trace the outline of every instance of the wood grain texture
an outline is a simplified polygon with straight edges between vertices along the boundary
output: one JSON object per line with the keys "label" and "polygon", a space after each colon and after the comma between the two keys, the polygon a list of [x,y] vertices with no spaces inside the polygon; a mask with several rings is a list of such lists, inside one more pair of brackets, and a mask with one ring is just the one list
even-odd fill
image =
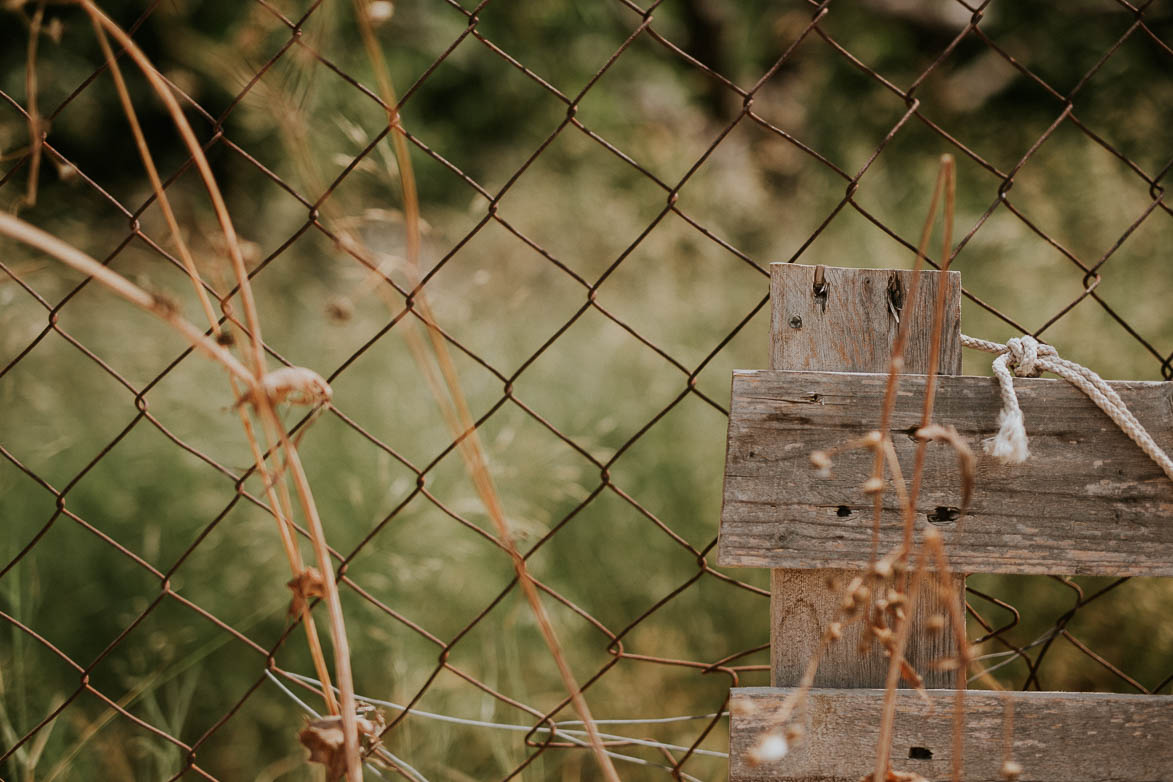
{"label": "wood grain texture", "polygon": [[[965,697],[964,779],[968,782],[999,782],[1004,749],[1004,717],[1008,700],[1014,704],[1010,756],[1025,769],[1020,782],[1171,782],[1173,771],[1173,696],[1024,692],[1001,693],[968,691]],[[730,777],[733,782],[781,782],[792,780],[831,782],[856,782],[873,770],[883,690],[811,690],[807,713],[798,722],[808,730],[805,740],[780,761],[751,768],[746,758],[764,730],[774,726],[769,717],[791,690],[768,688],[733,689]],[[898,692],[892,756],[895,770],[917,772],[929,780],[950,779],[954,691],[930,689],[928,705],[913,691]]]}
{"label": "wood grain texture", "polygon": [[[824,296],[815,295],[814,287],[816,267],[787,264],[771,264],[771,369],[859,372],[886,372],[898,330],[898,318],[911,319],[908,343],[904,354],[906,373],[925,374],[928,370],[933,312],[939,284],[947,287],[944,330],[938,368],[941,374],[959,374],[961,370],[960,321],[961,281],[958,272],[921,271],[915,297],[912,293],[913,272],[906,270],[862,269],[823,267]],[[894,297],[888,292],[892,289],[902,291]],[[890,306],[894,298],[900,302],[900,307]]]}
{"label": "wood grain texture", "polygon": [[[1022,465],[1002,465],[983,453],[980,441],[993,435],[1002,400],[995,379],[978,377],[940,377],[935,420],[954,426],[978,456],[977,488],[967,517],[941,524],[952,566],[964,572],[1173,576],[1173,482],[1081,392],[1060,379],[1024,378],[1014,381],[1030,438],[1031,458]],[[837,455],[832,477],[820,479],[809,463],[810,451],[830,449],[864,433],[879,422],[886,379],[884,375],[761,371],[735,373],[719,558],[720,564],[798,568],[856,568],[866,565],[871,548],[871,503],[860,487],[870,472],[871,454],[864,450]],[[1173,382],[1114,382],[1113,387],[1163,448],[1173,448]],[[918,523],[923,527],[938,509],[960,506],[956,456],[949,447],[937,444],[930,447],[928,476],[918,503]],[[918,424],[925,377],[903,377],[891,433],[905,471],[910,470],[916,443],[910,434]],[[902,530],[895,493],[888,492],[881,534],[881,551],[897,546]]]}
{"label": "wood grain texture", "polygon": [[[815,290],[817,267],[782,264],[771,265],[771,367],[781,369],[882,372],[887,369],[901,319],[910,319],[910,336],[904,355],[908,372],[928,371],[933,310],[940,284],[946,286],[945,323],[938,370],[946,375],[961,372],[960,322],[960,274],[920,271],[915,294],[912,271],[823,267],[822,288]],[[824,628],[837,617],[839,597],[827,587],[828,580],[846,584],[856,574],[830,568],[819,570],[773,570],[771,582],[771,628],[772,680],[775,685],[798,685],[809,660],[816,654]],[[827,649],[817,672],[815,685],[829,687],[882,687],[888,660],[876,653],[861,656],[857,651],[861,630],[858,624],[847,627],[842,641]],[[906,657],[925,676],[929,686],[951,686],[954,680],[948,673],[929,671],[926,662],[955,652],[950,634],[922,631],[926,617],[949,613],[937,592],[926,592],[914,610]],[[955,577],[956,594],[963,594],[964,576]],[[941,476],[926,474],[933,481]]]}

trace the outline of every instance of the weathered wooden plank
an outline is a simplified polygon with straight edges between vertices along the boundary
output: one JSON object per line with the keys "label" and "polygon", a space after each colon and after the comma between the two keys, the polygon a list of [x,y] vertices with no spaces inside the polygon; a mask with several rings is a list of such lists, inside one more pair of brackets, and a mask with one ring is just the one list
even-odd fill
{"label": "weathered wooden plank", "polygon": [[[983,453],[980,442],[994,433],[1001,402],[996,380],[982,377],[940,377],[935,420],[955,427],[978,456],[977,488],[967,517],[949,522],[947,509],[960,505],[955,453],[942,444],[930,447],[928,477],[918,503],[918,526],[936,519],[946,541],[952,566],[964,572],[1130,575],[1173,575],[1173,482],[1085,396],[1062,379],[1016,378],[1015,387],[1024,413],[1032,456],[1022,465],[1004,466]],[[837,454],[832,477],[820,478],[808,462],[811,451],[831,449],[874,428],[879,421],[886,379],[884,375],[762,371],[735,373],[719,558],[720,564],[798,568],[857,568],[867,565],[872,535],[871,502],[860,487],[870,472],[871,454],[860,450]],[[1160,445],[1173,449],[1173,382],[1114,382],[1113,386]],[[905,376],[892,423],[892,436],[906,474],[911,468],[925,376]],[[881,551],[897,545],[902,531],[894,492],[885,495],[887,511],[881,530]]]}
{"label": "weathered wooden plank", "polygon": [[[886,371],[901,320],[908,322],[910,333],[904,356],[908,372],[928,371],[933,310],[939,286],[946,286],[944,337],[938,367],[943,374],[958,374],[961,368],[960,325],[960,274],[920,271],[916,293],[912,293],[913,272],[904,270],[860,269],[773,264],[771,268],[771,367],[781,369]],[[854,574],[833,569],[815,571],[774,569],[771,581],[771,626],[772,680],[775,685],[798,685],[827,625],[836,619],[840,597],[826,586],[829,580],[847,583]],[[844,639],[826,651],[814,682],[825,687],[868,687],[883,686],[888,660],[878,654],[862,656],[856,651],[863,626],[857,623],[846,628]],[[925,663],[954,653],[951,634],[923,632],[927,617],[949,613],[936,592],[925,592],[914,609],[906,658],[925,675],[929,686],[950,686],[954,681],[948,673],[931,671]],[[956,576],[956,594],[962,595],[964,576]]]}
{"label": "weathered wooden plank", "polygon": [[911,318],[909,336],[904,355],[906,372],[927,373],[935,302],[940,284],[946,285],[945,320],[938,369],[943,375],[961,373],[960,318],[961,281],[959,272],[921,271],[915,298],[911,291],[914,272],[906,270],[822,267],[822,289],[815,292],[816,267],[788,264],[771,264],[771,369],[859,372],[885,372],[891,356],[900,321]]}
{"label": "weathered wooden plank", "polygon": [[[967,691],[965,698],[964,779],[968,782],[1000,782],[1005,749],[1022,768],[1021,782],[1171,782],[1173,776],[1173,697],[1086,693],[1012,692]],[[883,690],[811,690],[807,712],[798,720],[808,735],[781,760],[753,767],[747,760],[763,731],[773,727],[770,717],[791,690],[768,688],[733,689],[730,774],[732,782],[783,782],[787,781],[856,782],[873,771],[883,695]],[[928,690],[930,704],[925,704],[913,690],[898,691],[891,760],[896,770],[915,772],[932,781],[951,778],[954,690]],[[1004,747],[1006,701],[1013,702],[1011,745]]]}

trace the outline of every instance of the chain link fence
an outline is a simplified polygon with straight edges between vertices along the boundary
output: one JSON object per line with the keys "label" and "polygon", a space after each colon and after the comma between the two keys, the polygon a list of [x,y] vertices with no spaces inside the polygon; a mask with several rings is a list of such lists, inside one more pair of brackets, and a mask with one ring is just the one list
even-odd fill
{"label": "chain link fence", "polygon": [[[768,682],[768,575],[714,567],[730,369],[766,366],[768,262],[909,266],[940,153],[957,157],[960,198],[954,264],[965,284],[964,331],[994,340],[1031,332],[1108,377],[1173,377],[1168,251],[1173,224],[1163,185],[1173,161],[1167,124],[1173,91],[1173,7],[1167,1],[988,4],[902,2],[739,4],[700,0],[540,7],[501,1],[375,3],[367,8],[402,91],[399,103],[425,218],[425,274],[415,287],[403,270],[405,223],[383,104],[348,6],[259,0],[228,10],[129,1],[109,10],[159,64],[201,138],[243,236],[272,360],[320,371],[335,393],[320,416],[287,419],[298,436],[335,559],[360,697],[385,710],[384,745],[401,761],[369,773],[418,779],[596,778],[589,751],[513,573],[402,335],[428,292],[521,547],[623,778],[723,778],[728,687]],[[0,484],[5,532],[0,558],[0,772],[5,778],[314,779],[296,739],[304,711],[322,710],[299,637],[265,500],[215,370],[164,328],[73,273],[6,240],[0,244]],[[0,103],[3,204],[190,311],[198,309],[147,185],[85,15],[69,6],[8,3]],[[1173,593],[1164,579],[970,577],[967,604],[982,663],[1012,688],[1169,692],[1173,638],[1163,624]],[[130,85],[211,296],[226,304],[235,293],[191,164],[140,80]],[[350,252],[344,232],[358,232],[377,258]],[[966,356],[967,372],[986,373],[987,356]],[[394,290],[392,312],[371,291]]]}

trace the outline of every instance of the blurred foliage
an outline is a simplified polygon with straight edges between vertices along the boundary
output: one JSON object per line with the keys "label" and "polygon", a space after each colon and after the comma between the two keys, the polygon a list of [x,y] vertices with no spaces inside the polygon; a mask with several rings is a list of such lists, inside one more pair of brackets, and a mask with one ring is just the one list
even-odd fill
{"label": "blurred foliage", "polygon": [[[658,221],[668,193],[688,174],[676,208],[750,260],[906,268],[912,255],[849,206],[806,244],[842,198],[848,182],[794,145],[745,119],[689,174],[741,107],[741,98],[645,33],[627,41],[642,17],[621,3],[491,1],[469,19],[447,3],[403,0],[379,31],[410,133],[448,163],[413,149],[426,229],[427,286],[444,329],[508,378],[576,315],[587,290],[492,220],[465,243],[489,204],[451,165],[494,196],[567,118],[567,105],[488,47],[480,36],[577,103],[576,120],[639,164],[631,166],[574,127],[565,127],[500,198],[497,214],[591,284],[607,273],[596,302],[688,368],[702,393],[727,405],[730,369],[765,366],[768,317],[761,310],[725,345],[723,341],[766,295],[766,275],[671,212]],[[167,575],[178,594],[265,647],[287,631],[288,575],[270,519],[238,495],[231,478],[168,440],[173,436],[235,473],[250,463],[221,373],[195,358],[181,362],[145,395],[154,424],[142,419],[132,393],[46,324],[46,308],[6,278],[0,296],[0,445],[66,495],[69,515],[9,460],[0,460],[1,563],[35,546],[0,578],[0,606],[83,665],[105,655],[89,675],[97,687],[158,727],[194,743],[255,686],[241,708],[200,747],[197,762],[224,779],[313,779],[293,738],[302,718],[295,704],[261,677],[264,657],[184,604],[167,598],[134,624],[159,595],[159,579],[102,540],[104,534]],[[519,540],[528,546],[570,518],[530,559],[538,577],[617,632],[696,576],[696,556],[657,527],[655,520],[700,551],[716,536],[725,417],[691,394],[624,451],[626,443],[685,390],[689,378],[596,309],[587,310],[513,381],[513,395],[602,462],[613,481],[656,519],[601,486],[597,467],[510,401],[491,414],[481,432]],[[329,191],[320,219],[358,231],[396,279],[403,279],[399,176],[385,142],[330,186],[386,125],[385,112],[338,72],[375,89],[349,3],[315,5],[295,44],[286,25],[311,9],[305,2],[169,1],[153,8],[134,36],[162,72],[213,117],[187,112],[205,138],[218,130],[312,204]],[[332,379],[337,407],[428,474],[427,489],[447,511],[417,493],[415,474],[334,416],[315,422],[302,448],[333,547],[347,553],[382,524],[347,573],[370,594],[448,642],[511,582],[509,559],[451,516],[490,529],[397,326]],[[100,75],[59,113],[53,112],[102,62],[90,25],[75,6],[48,4],[37,63],[39,105],[52,115],[48,141],[66,160],[45,156],[37,205],[25,207],[27,121],[0,98],[0,204],[113,264],[118,271],[199,311],[184,277],[137,238],[125,246],[127,217],[92,185],[135,210],[150,194],[109,77]],[[306,224],[308,208],[223,142],[209,155],[250,254],[267,342],[285,359],[330,375],[390,322],[365,270]],[[985,11],[982,33],[1064,96],[1074,90],[1075,117],[1152,177],[1171,159],[1169,55],[1135,32],[1085,84],[1080,80],[1136,21],[1112,2],[998,2]],[[753,109],[853,177],[908,109],[904,101],[811,33],[754,96]],[[1008,197],[1032,222],[1090,265],[1106,253],[1153,201],[1144,180],[1067,119],[1016,176]],[[969,34],[916,90],[921,113],[1004,173],[1013,169],[1066,105]],[[347,590],[344,597],[360,693],[406,703],[436,673],[419,707],[479,719],[533,723],[438,664],[440,648]],[[968,291],[1029,328],[1039,328],[1084,291],[1083,272],[1004,208],[996,209],[956,258]],[[814,8],[806,2],[671,0],[655,8],[653,30],[746,89],[804,32]],[[19,779],[167,779],[184,761],[175,750],[84,694],[5,769]],[[915,118],[905,123],[861,179],[855,202],[908,242],[919,232],[940,153],[953,152],[959,161],[958,231],[964,236],[998,200],[1001,181]],[[940,56],[971,16],[958,4],[872,0],[832,6],[820,25],[827,36],[903,90]],[[632,654],[712,662],[767,640],[767,600],[706,575],[639,624],[623,642]],[[1170,673],[1169,582],[1133,579],[1073,616],[1069,632],[1150,688]],[[456,645],[448,662],[514,699],[552,709],[563,693],[527,607],[510,593]],[[1157,208],[1108,259],[1097,293],[1160,351],[1171,349],[1170,215]],[[57,324],[140,390],[181,353],[182,341],[90,285],[61,308]],[[596,717],[651,717],[713,712],[731,679],[625,659],[589,690]],[[434,779],[498,779],[527,756],[519,736],[410,719],[390,734],[390,747]],[[13,742],[77,689],[78,674],[9,624],[0,643],[0,746]],[[1160,363],[1096,303],[1086,299],[1045,333],[1067,355],[1113,377],[1159,378]],[[1071,606],[1076,590],[1053,579],[973,577],[972,583],[1022,609],[1014,643],[1033,642]],[[230,277],[199,182],[187,171],[169,190],[209,283],[224,290]],[[1128,691],[1128,686],[1059,637],[1039,679],[1041,687]],[[24,106],[28,21],[33,5],[0,15],[0,91]],[[140,76],[124,69],[159,169],[174,174],[186,159],[172,126]],[[612,660],[604,635],[569,609],[550,602],[577,676],[584,681]],[[77,286],[77,276],[6,242],[0,259],[54,306]],[[475,360],[458,353],[462,381],[476,417],[500,403],[503,384]],[[547,751],[531,767],[532,778],[596,779],[586,754]],[[1009,325],[967,301],[966,332],[997,339],[1015,335]],[[1166,43],[1173,38],[1173,3],[1146,6],[1147,27]],[[641,729],[684,746],[697,739],[702,722]],[[276,655],[284,669],[311,670],[297,634]],[[103,6],[124,27],[135,24],[145,4],[113,1]],[[142,230],[169,248],[157,206],[142,213]],[[698,778],[720,778],[722,762],[700,756],[686,768]],[[1023,686],[1026,666],[1017,661],[997,670],[1007,685]],[[767,573],[730,570],[731,576],[765,588]],[[1006,614],[976,599],[973,605],[999,625]],[[986,372],[987,356],[967,357],[967,371]],[[664,775],[625,765],[625,780]],[[1104,580],[1075,579],[1091,595]],[[719,729],[702,746],[724,750]],[[737,662],[767,664],[764,651]]]}

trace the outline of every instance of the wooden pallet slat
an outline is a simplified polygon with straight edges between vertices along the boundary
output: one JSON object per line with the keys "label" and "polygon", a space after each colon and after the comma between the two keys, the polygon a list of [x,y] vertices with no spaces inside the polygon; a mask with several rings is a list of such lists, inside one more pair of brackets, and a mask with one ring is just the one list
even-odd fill
{"label": "wooden pallet slat", "polygon": [[[995,379],[960,376],[960,279],[955,273],[920,271],[915,295],[912,272],[775,265],[771,266],[771,370],[735,372],[719,548],[720,565],[772,567],[771,615],[772,688],[733,689],[730,732],[730,777],[733,782],[856,782],[873,772],[885,691],[886,657],[858,652],[858,622],[823,654],[807,704],[794,715],[807,733],[783,760],[754,767],[749,760],[764,731],[778,728],[774,715],[817,652],[825,627],[838,617],[839,595],[825,585],[830,578],[844,583],[868,564],[872,551],[872,499],[861,490],[872,469],[872,452],[862,449],[837,452],[831,476],[819,476],[809,461],[813,450],[832,451],[879,426],[889,358],[902,318],[911,330],[890,433],[906,476],[911,476],[929,359],[933,302],[943,288],[946,303],[934,421],[955,427],[978,457],[977,488],[967,515],[956,519],[961,483],[955,452],[939,443],[930,446],[917,507],[917,525],[934,525],[943,533],[959,599],[967,572],[1173,576],[1173,484],[1100,410],[1065,381],[1033,378],[1015,380],[1033,455],[1024,465],[1005,466],[983,455],[980,442],[994,434],[1002,402]],[[951,778],[955,698],[964,695],[964,778],[969,782],[1001,782],[1003,759],[1008,756],[1024,769],[1019,782],[1173,782],[1173,696],[932,690],[925,694],[899,689],[891,758],[895,767],[934,780]],[[951,614],[940,590],[927,590],[913,609],[906,656],[932,688],[954,684],[953,674],[935,670],[930,661],[955,655],[952,633],[927,630],[927,616]],[[1162,447],[1173,450],[1173,383],[1115,382],[1113,386]],[[887,491],[878,550],[888,552],[900,542],[903,529],[895,492]],[[1013,709],[1013,729],[1007,732],[1007,706]]]}
{"label": "wooden pallet slat", "polygon": [[[1173,778],[1173,737],[1169,734],[1173,697],[1093,693],[1011,692],[967,691],[965,695],[964,779],[968,782],[1005,782],[1001,773],[1005,750],[1024,770],[1019,782],[1105,782],[1121,780],[1132,782],[1170,782]],[[779,761],[753,766],[746,761],[761,732],[775,726],[768,719],[792,690],[784,688],[741,688],[732,690],[732,727],[730,777],[732,782],[856,782],[873,771],[884,690],[810,690],[805,718],[799,721],[808,730],[805,740]],[[898,704],[893,737],[893,761],[902,770],[918,773],[931,781],[951,778],[954,690],[927,690],[928,704],[914,691],[897,692]],[[1014,707],[1010,747],[1003,747],[1007,703]]]}
{"label": "wooden pallet slat", "polygon": [[[950,520],[960,502],[956,453],[944,445],[931,446],[918,508],[918,525],[934,523],[943,532],[953,566],[965,572],[1173,576],[1173,482],[1086,396],[1062,379],[1016,378],[1016,389],[1030,440],[1031,457],[1021,465],[1004,465],[982,453],[982,440],[993,435],[1002,404],[997,383],[992,377],[939,377],[934,421],[955,427],[978,457],[977,488],[967,514],[961,520]],[[865,568],[872,545],[871,499],[860,488],[871,469],[871,453],[858,450],[837,455],[832,476],[819,477],[808,459],[812,451],[833,449],[873,428],[880,418],[886,375],[758,371],[734,373],[719,558],[721,565],[800,568]],[[1158,382],[1112,382],[1112,386],[1162,447],[1173,450],[1173,384]],[[890,431],[907,475],[917,443],[911,434],[919,423],[925,376],[903,377]],[[898,545],[903,529],[894,492],[888,491],[880,545],[882,552]]]}

